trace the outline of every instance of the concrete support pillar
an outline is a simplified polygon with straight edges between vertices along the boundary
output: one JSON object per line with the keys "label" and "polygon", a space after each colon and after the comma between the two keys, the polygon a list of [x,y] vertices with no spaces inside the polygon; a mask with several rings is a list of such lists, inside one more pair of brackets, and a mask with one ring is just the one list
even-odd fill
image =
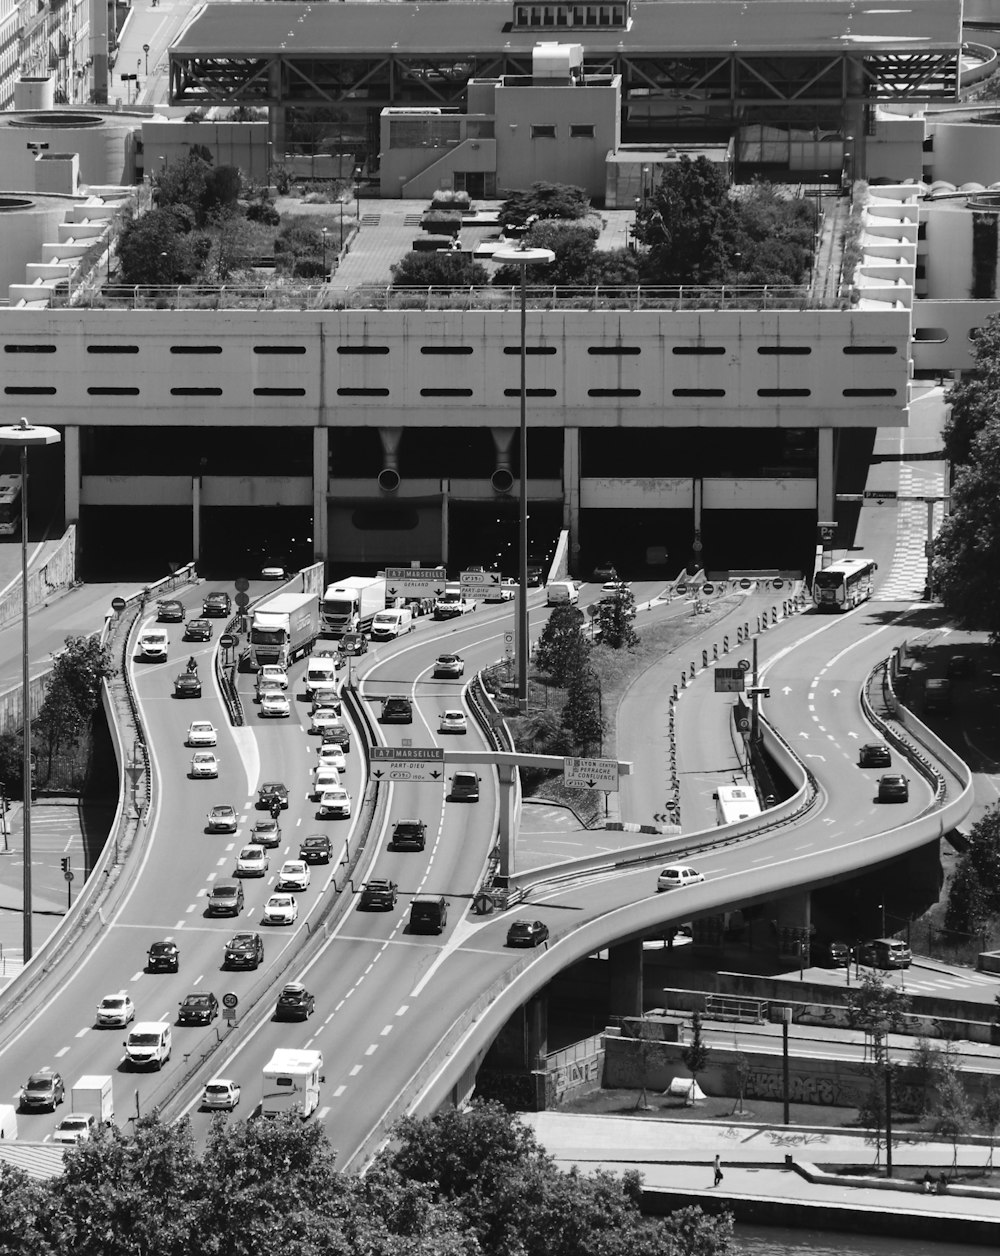
{"label": "concrete support pillar", "polygon": [[616,1016],[641,1016],[643,1012],[643,949],[641,940],[632,940],[609,948],[609,1013]]}
{"label": "concrete support pillar", "polygon": [[514,764],[498,764],[499,790],[499,806],[498,837],[499,859],[498,876],[506,884],[506,880],[514,871],[514,856],[518,822],[517,799],[518,773]]}
{"label": "concrete support pillar", "polygon": [[835,487],[836,479],[834,459],[834,433],[832,428],[819,428],[817,435],[817,520],[835,520]]}
{"label": "concrete support pillar", "polygon": [[703,482],[701,478],[695,478],[692,483],[693,525],[692,557],[691,562],[695,572],[703,566],[702,522],[703,510]]}
{"label": "concrete support pillar", "polygon": [[313,533],[313,561],[327,561],[329,556],[329,537],[327,496],[329,481],[329,428],[316,426],[313,430],[313,472],[312,495]]}
{"label": "concrete support pillar", "polygon": [[81,485],[80,446],[80,428],[76,426],[67,426],[63,433],[65,522],[67,524],[79,522]]}
{"label": "concrete support pillar", "polygon": [[201,556],[201,511],[202,481],[200,476],[194,476],[192,480],[192,536],[191,555],[196,564],[200,562]]}
{"label": "concrete support pillar", "polygon": [[564,432],[563,501],[563,528],[568,531],[568,569],[570,574],[580,576],[579,563],[580,544],[579,539],[580,505],[580,429],[567,427]]}
{"label": "concrete support pillar", "polygon": [[771,905],[771,919],[776,927],[778,956],[793,964],[808,968],[810,961],[811,915],[811,895],[807,890],[776,901]]}
{"label": "concrete support pillar", "polygon": [[505,1072],[518,1072],[534,1070],[539,1058],[547,1053],[547,997],[543,994],[534,997],[511,1016],[490,1047],[487,1059],[490,1067]]}
{"label": "concrete support pillar", "polygon": [[449,559],[449,502],[450,480],[442,479],[441,485],[441,565],[447,566]]}

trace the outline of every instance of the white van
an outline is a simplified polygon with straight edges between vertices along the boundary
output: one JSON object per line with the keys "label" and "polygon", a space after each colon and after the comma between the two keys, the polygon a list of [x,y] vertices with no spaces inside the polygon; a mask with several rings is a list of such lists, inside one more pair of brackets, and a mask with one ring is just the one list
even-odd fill
{"label": "white van", "polygon": [[549,584],[546,589],[546,606],[569,605],[577,605],[579,598],[577,587],[572,581],[566,580],[564,581],[555,581]]}
{"label": "white van", "polygon": [[16,1106],[10,1104],[0,1104],[0,1139],[11,1140],[17,1139],[18,1133]]}
{"label": "white van", "polygon": [[321,655],[308,659],[305,681],[305,689],[306,697],[312,699],[317,693],[324,692],[337,694],[340,689],[340,681],[337,675],[337,661],[334,655]]}
{"label": "white van", "polygon": [[168,657],[169,636],[166,629],[156,627],[152,627],[145,630],[140,634],[139,643],[140,652],[143,658],[156,661],[166,661]]}
{"label": "white van", "polygon": [[158,1070],[171,1058],[171,1025],[167,1022],[136,1022],[124,1043],[127,1061],[132,1068],[150,1068]]}
{"label": "white van", "polygon": [[370,634],[372,640],[388,640],[395,639],[413,630],[415,626],[412,609],[408,607],[394,609],[388,609],[376,613],[373,619]]}

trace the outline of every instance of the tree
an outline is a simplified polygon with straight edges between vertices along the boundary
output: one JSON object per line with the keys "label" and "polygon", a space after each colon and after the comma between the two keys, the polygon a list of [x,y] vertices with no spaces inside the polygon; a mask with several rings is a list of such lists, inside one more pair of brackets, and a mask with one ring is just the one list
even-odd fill
{"label": "tree", "polygon": [[75,746],[89,729],[100,703],[101,683],[114,672],[110,650],[95,637],[72,636],[65,639],[65,649],[56,656],[38,717],[34,724],[38,731],[40,748],[47,758],[46,779],[51,775],[54,758],[66,747]]}
{"label": "tree", "polygon": [[654,192],[636,214],[635,237],[647,250],[642,268],[646,282],[668,285],[683,284],[711,284],[720,282],[727,269],[727,260],[733,251],[737,228],[737,215],[731,202],[725,172],[702,156],[693,161],[685,156],[676,165],[667,166]]}
{"label": "tree", "polygon": [[934,1109],[939,1084],[943,1075],[944,1061],[944,1052],[940,1046],[924,1037],[918,1037],[911,1055],[910,1062],[911,1073],[915,1086],[920,1089],[920,1100],[919,1115],[924,1116]]}
{"label": "tree", "polygon": [[188,156],[164,166],[153,178],[153,203],[157,208],[180,207],[190,212],[193,226],[199,221],[203,206],[211,168],[211,160],[206,161],[202,155],[189,151]]}
{"label": "tree", "polygon": [[1000,1084],[994,1076],[985,1082],[976,1112],[977,1123],[989,1140],[988,1168],[992,1172],[993,1166],[996,1134],[1000,1124]]}
{"label": "tree", "polygon": [[575,669],[568,678],[568,693],[562,716],[562,725],[573,740],[575,746],[585,751],[603,740],[604,726],[596,674],[588,664]]}
{"label": "tree", "polygon": [[400,262],[391,267],[393,285],[400,287],[457,287],[484,286],[488,284],[489,277],[484,267],[461,252],[424,252],[412,251],[404,255]]}
{"label": "tree", "polygon": [[981,886],[986,911],[991,914],[1000,911],[1000,805],[995,805],[992,809],[984,813],[975,823],[969,833],[967,855]]}
{"label": "tree", "polygon": [[972,336],[973,370],[950,390],[947,397],[951,407],[944,429],[945,455],[954,465],[965,466],[973,460],[973,446],[976,438],[982,430],[996,419],[1000,394],[1000,317],[994,313]]}
{"label": "tree", "polygon": [[591,646],[582,632],[583,615],[575,606],[563,605],[554,608],[540,636],[535,649],[534,661],[537,668],[551,677],[554,684],[561,686],[566,685],[571,675],[585,667]]}
{"label": "tree", "polygon": [[692,1083],[689,1093],[689,1101],[692,1106],[696,1102],[697,1084],[697,1077],[707,1066],[709,1055],[708,1049],[702,1038],[702,1027],[701,1014],[696,1009],[692,1016],[692,1028],[691,1041],[681,1050],[681,1057],[692,1076]]}
{"label": "tree", "polygon": [[886,1105],[887,1083],[890,1094],[898,1067],[888,1058],[887,1035],[901,1029],[910,1006],[910,998],[876,971],[864,971],[859,984],[850,991],[847,997],[848,1024],[853,1028],[860,1028],[868,1037],[873,1061],[864,1069],[871,1083],[859,1106],[859,1121],[868,1128],[876,1149],[876,1164],[880,1163],[884,1129],[889,1125]]}
{"label": "tree", "polygon": [[516,191],[500,206],[499,223],[503,230],[522,229],[528,225],[530,219],[558,219],[573,220],[585,217],[590,208],[589,198],[582,188],[572,185],[535,182],[528,190]]}
{"label": "tree", "polygon": [[123,283],[147,286],[160,286],[190,282],[197,274],[198,264],[187,229],[173,208],[152,210],[140,216],[126,221],[118,245],[118,257]]}
{"label": "tree", "polygon": [[613,649],[629,649],[638,644],[639,639],[633,627],[636,611],[634,595],[630,587],[619,583],[613,595],[602,599],[599,606],[598,620],[601,644]]}
{"label": "tree", "polygon": [[949,1043],[943,1054],[933,1126],[934,1134],[948,1139],[952,1144],[953,1150],[952,1173],[957,1169],[958,1144],[975,1123],[974,1110],[961,1076],[961,1066],[953,1047]]}
{"label": "tree", "polygon": [[949,885],[944,921],[944,926],[948,934],[966,936],[981,932],[988,916],[986,896],[974,865],[967,852],[959,859]]}

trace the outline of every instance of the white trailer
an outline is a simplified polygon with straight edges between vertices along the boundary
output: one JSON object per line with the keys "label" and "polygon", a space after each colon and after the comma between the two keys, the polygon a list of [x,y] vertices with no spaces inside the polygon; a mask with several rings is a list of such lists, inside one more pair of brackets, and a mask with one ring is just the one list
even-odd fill
{"label": "white trailer", "polygon": [[276,1048],[263,1070],[261,1113],[262,1117],[271,1117],[288,1112],[295,1112],[305,1120],[318,1106],[320,1094],[319,1085],[324,1081],[322,1053],[315,1050]]}
{"label": "white trailer", "polygon": [[88,1113],[93,1115],[98,1124],[110,1123],[114,1117],[113,1084],[111,1075],[84,1075],[79,1078],[72,1088],[71,1095],[71,1112],[76,1113]]}
{"label": "white trailer", "polygon": [[384,574],[376,577],[362,576],[347,577],[328,587],[323,597],[321,607],[323,633],[337,638],[348,632],[367,632],[376,613],[386,609],[386,579]]}

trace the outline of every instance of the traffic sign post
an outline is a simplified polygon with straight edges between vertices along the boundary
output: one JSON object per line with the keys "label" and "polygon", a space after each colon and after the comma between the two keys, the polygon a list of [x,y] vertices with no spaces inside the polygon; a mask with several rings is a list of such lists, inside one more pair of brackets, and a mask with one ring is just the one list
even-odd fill
{"label": "traffic sign post", "polygon": [[406,598],[439,597],[443,596],[447,583],[447,572],[445,567],[424,568],[398,567],[386,567],[386,598]]}
{"label": "traffic sign post", "polygon": [[471,572],[462,571],[460,575],[460,583],[461,595],[463,599],[483,598],[490,590],[500,587],[501,579],[500,572]]}
{"label": "traffic sign post", "polygon": [[740,667],[730,668],[721,668],[717,667],[714,671],[714,692],[720,693],[743,692],[745,686],[746,670]]}
{"label": "traffic sign post", "polygon": [[877,506],[895,506],[897,503],[898,493],[896,489],[874,490],[866,490],[864,492],[863,497],[865,504],[873,504]]}
{"label": "traffic sign post", "polygon": [[619,777],[618,762],[614,760],[564,757],[564,786],[569,787],[597,789],[606,792],[619,792]]}
{"label": "traffic sign post", "polygon": [[222,996],[222,1001],[226,1022],[232,1024],[236,1019],[236,1013],[238,1005],[238,998],[236,994],[231,992],[227,992]]}
{"label": "traffic sign post", "polygon": [[371,749],[372,776],[377,782],[394,781],[413,783],[439,782],[444,776],[443,766],[444,752],[442,748],[432,747],[421,748],[388,746],[376,746]]}

